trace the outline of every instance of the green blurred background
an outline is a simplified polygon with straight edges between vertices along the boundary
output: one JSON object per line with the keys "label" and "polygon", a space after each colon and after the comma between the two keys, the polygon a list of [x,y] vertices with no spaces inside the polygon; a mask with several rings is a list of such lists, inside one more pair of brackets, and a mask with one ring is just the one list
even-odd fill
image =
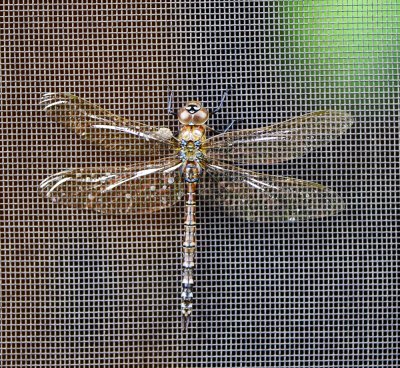
{"label": "green blurred background", "polygon": [[307,97],[315,108],[330,106],[352,105],[355,110],[370,110],[378,108],[382,110],[393,108],[392,104],[398,104],[399,92],[399,29],[400,1],[389,3],[367,0],[308,0],[304,1],[282,2],[280,15],[283,25],[280,36],[281,47],[286,57],[291,59],[286,72],[296,78],[295,85],[296,93]]}

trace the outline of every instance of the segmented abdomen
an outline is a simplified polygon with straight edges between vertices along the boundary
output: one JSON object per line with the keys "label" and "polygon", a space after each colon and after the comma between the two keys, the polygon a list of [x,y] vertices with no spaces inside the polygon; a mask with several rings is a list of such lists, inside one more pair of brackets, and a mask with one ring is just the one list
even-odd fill
{"label": "segmented abdomen", "polygon": [[182,250],[183,263],[182,264],[183,269],[182,282],[182,302],[181,307],[185,326],[186,326],[192,313],[193,305],[192,301],[193,299],[193,287],[194,283],[193,270],[195,265],[196,241],[196,226],[195,213],[196,207],[195,198],[197,185],[196,181],[191,183],[187,182],[186,185],[187,192],[186,209],[186,215],[184,224],[185,234]]}

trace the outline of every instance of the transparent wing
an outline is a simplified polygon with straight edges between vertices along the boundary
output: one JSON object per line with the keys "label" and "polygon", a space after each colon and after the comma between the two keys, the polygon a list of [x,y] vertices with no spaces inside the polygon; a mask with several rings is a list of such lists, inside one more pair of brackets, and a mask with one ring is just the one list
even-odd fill
{"label": "transparent wing", "polygon": [[264,222],[287,221],[302,221],[318,217],[329,216],[343,209],[344,205],[338,195],[328,188],[316,183],[285,177],[262,174],[246,170],[222,163],[212,163],[207,166],[207,172],[216,179],[219,189],[219,193],[217,197],[221,199],[227,212],[244,218],[249,221],[264,223]]}
{"label": "transparent wing", "polygon": [[315,112],[280,123],[258,129],[249,129],[226,132],[208,139],[206,143],[207,155],[210,159],[214,159],[246,164],[267,164],[280,163],[301,156],[307,152],[334,139],[342,134],[352,125],[353,121],[352,117],[347,113],[339,111],[328,110],[324,111]]}
{"label": "transparent wing", "polygon": [[155,128],[138,123],[113,114],[106,110],[83,99],[68,93],[48,93],[43,95],[41,102],[47,114],[54,120],[60,122],[84,138],[101,145],[110,150],[124,151],[138,155],[167,156],[171,154],[171,147],[175,146],[176,142],[171,131],[166,128]]}
{"label": "transparent wing", "polygon": [[184,193],[184,187],[178,169],[182,162],[173,157],[155,162],[141,165],[122,167],[94,168],[87,168],[64,171],[51,176],[43,181],[40,186],[44,193],[56,203],[60,203],[75,207],[96,210],[101,213],[118,214],[130,214],[151,213],[169,207],[179,200]]}

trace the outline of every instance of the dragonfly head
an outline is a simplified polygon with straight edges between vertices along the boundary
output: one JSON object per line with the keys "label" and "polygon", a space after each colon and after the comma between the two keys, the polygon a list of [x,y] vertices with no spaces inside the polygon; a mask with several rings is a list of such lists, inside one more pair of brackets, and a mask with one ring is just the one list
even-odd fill
{"label": "dragonfly head", "polygon": [[209,118],[209,113],[207,109],[202,106],[201,102],[197,101],[190,101],[178,111],[178,119],[182,124],[187,125],[202,125],[206,123]]}

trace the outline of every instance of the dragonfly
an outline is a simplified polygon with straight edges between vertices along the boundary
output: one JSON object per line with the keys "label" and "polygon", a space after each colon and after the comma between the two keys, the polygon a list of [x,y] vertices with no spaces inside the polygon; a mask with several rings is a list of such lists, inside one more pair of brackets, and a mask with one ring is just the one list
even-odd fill
{"label": "dragonfly", "polygon": [[351,115],[343,111],[331,110],[318,111],[255,129],[229,130],[219,133],[206,124],[222,107],[228,93],[224,92],[217,108],[208,110],[200,101],[192,100],[177,111],[173,109],[172,92],[168,98],[168,112],[178,119],[181,125],[179,132],[176,136],[168,127],[156,127],[140,123],[117,115],[84,99],[69,93],[45,93],[40,102],[51,119],[69,128],[83,138],[112,151],[125,152],[134,158],[132,164],[124,166],[96,167],[68,169],[49,176],[40,185],[41,190],[54,202],[107,214],[129,214],[138,215],[165,210],[186,196],[182,256],[181,312],[183,327],[187,327],[193,312],[194,296],[194,272],[197,246],[196,233],[196,198],[200,181],[204,186],[213,181],[218,192],[217,198],[228,214],[242,217],[248,221],[263,223],[279,221],[301,221],[333,215],[342,210],[344,205],[340,197],[331,189],[318,183],[282,176],[272,175],[249,170],[237,165],[278,164],[298,158],[344,134],[354,124]]}

